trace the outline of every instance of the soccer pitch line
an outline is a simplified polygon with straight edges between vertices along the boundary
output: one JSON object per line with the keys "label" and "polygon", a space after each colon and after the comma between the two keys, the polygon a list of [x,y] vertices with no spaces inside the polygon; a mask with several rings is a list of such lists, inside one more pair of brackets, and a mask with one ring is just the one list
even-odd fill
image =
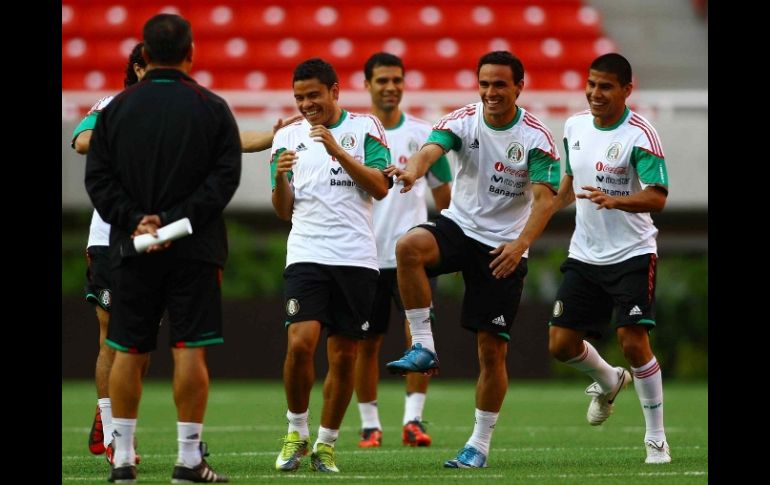
{"label": "soccer pitch line", "polygon": [[[455,480],[459,481],[464,480],[506,478],[505,474],[467,474],[463,472],[453,475],[444,474],[416,475],[346,475],[342,473],[329,475],[310,474],[306,475],[282,474],[278,472],[270,474],[246,475],[228,475],[231,479],[240,480],[273,480],[280,479],[303,480],[336,480],[377,481],[408,481],[416,479],[434,480],[438,478]],[[516,480],[527,479],[567,479],[603,478],[658,477],[691,477],[708,476],[708,471],[692,470],[694,471],[662,472],[598,473],[562,474],[538,474],[516,475]],[[94,476],[88,477],[63,477],[61,481],[94,481]]]}
{"label": "soccer pitch line", "polygon": [[[205,425],[205,433],[257,432],[275,432],[279,434],[285,432],[286,424],[277,425],[233,425],[227,426]],[[584,425],[579,426],[529,426],[511,427],[509,432],[523,432],[530,433],[555,431],[573,433],[584,433],[588,428]],[[146,428],[139,426],[139,434],[158,434],[171,432],[176,433],[176,427],[168,426],[154,426]],[[472,425],[454,426],[429,424],[431,430],[452,431],[458,431],[463,432],[472,430]],[[707,431],[707,428],[695,426],[688,427],[666,427],[666,433],[699,432]],[[637,434],[643,434],[645,430],[644,426],[625,426],[618,428],[614,428],[611,432],[617,432]],[[79,427],[62,427],[62,433],[86,434],[90,431],[90,427]],[[360,427],[342,426],[341,432],[346,433],[352,432],[356,434],[360,433]],[[401,427],[384,425],[385,430],[392,430]],[[596,427],[595,431],[602,432],[604,428]]]}
{"label": "soccer pitch line", "polygon": [[[493,448],[494,453],[520,452],[518,453],[535,452],[556,452],[571,451],[575,448],[559,447],[518,447],[516,448]],[[357,450],[343,450],[344,455],[363,455],[375,453],[378,454],[399,454],[404,453],[404,449],[379,449],[373,452],[372,450]],[[276,451],[253,451],[249,452],[217,452],[217,456],[237,456],[235,457],[270,456],[275,455]],[[638,446],[618,446],[616,447],[581,447],[580,450],[595,451],[637,451],[641,448]],[[176,458],[178,454],[149,454],[141,453],[142,458],[157,458],[161,459]],[[451,453],[457,452],[457,448],[441,448],[431,447],[430,452]],[[82,455],[72,455],[62,456],[62,460],[82,460],[84,456],[89,456],[84,454]],[[677,446],[677,450],[686,449],[692,449],[697,450],[702,448],[699,446]],[[95,456],[94,458],[101,460],[101,457]]]}

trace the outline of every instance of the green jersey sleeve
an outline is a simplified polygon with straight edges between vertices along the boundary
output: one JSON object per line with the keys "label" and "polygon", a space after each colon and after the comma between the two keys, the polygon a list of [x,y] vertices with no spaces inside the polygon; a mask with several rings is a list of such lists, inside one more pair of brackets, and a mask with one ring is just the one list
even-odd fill
{"label": "green jersey sleeve", "polygon": [[429,144],[432,143],[440,145],[444,150],[446,152],[453,149],[456,150],[460,150],[462,146],[462,142],[460,138],[452,132],[448,130],[435,130],[434,128],[431,132],[425,144]]}
{"label": "green jersey sleeve", "polygon": [[551,187],[554,192],[558,192],[560,173],[560,162],[547,153],[538,148],[532,148],[528,154],[528,166],[530,182],[540,182],[546,184]]}
{"label": "green jersey sleeve", "polygon": [[75,128],[72,135],[71,143],[71,147],[74,148],[74,143],[79,134],[85,131],[94,129],[99,112],[94,111],[89,113],[88,115],[83,118]]}
{"label": "green jersey sleeve", "polygon": [[649,185],[655,185],[668,189],[668,178],[666,165],[664,159],[640,147],[633,147],[631,157],[631,163],[635,168],[642,183]]}
{"label": "green jersey sleeve", "polygon": [[365,166],[382,170],[391,163],[390,152],[387,147],[383,145],[383,143],[367,133],[364,146],[365,150]]}

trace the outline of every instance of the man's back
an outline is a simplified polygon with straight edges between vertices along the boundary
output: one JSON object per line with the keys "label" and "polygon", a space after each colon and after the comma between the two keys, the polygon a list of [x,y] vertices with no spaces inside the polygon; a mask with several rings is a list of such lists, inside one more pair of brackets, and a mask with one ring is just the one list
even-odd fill
{"label": "man's back", "polygon": [[[102,113],[98,119],[88,157],[86,183],[100,213],[113,227],[110,243],[125,243],[135,227],[141,214],[160,214],[164,225],[183,217],[189,217],[193,227],[193,237],[175,242],[169,250],[177,256],[224,264],[227,252],[226,233],[221,213],[239,185],[241,165],[240,141],[237,126],[225,102],[219,97],[201,87],[181,71],[173,69],[153,69],[147,73],[145,80],[119,94]],[[103,183],[104,170],[111,170],[115,176],[112,183]]]}

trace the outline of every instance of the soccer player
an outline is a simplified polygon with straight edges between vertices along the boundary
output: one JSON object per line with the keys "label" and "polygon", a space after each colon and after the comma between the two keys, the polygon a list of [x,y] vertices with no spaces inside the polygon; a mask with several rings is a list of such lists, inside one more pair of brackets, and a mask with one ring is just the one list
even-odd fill
{"label": "soccer player", "polygon": [[[360,447],[380,447],[382,440],[382,427],[379,419],[377,403],[377,386],[379,378],[379,351],[390,320],[391,298],[396,305],[405,326],[407,348],[411,347],[411,339],[397,287],[395,245],[399,237],[412,227],[427,220],[425,189],[430,186],[437,211],[448,208],[451,194],[451,170],[446,157],[442,155],[423,178],[417,180],[413,189],[406,194],[397,194],[398,188],[392,188],[388,197],[374,203],[374,223],[380,272],[368,335],[360,342],[356,362],[355,387],[362,424]],[[402,98],[404,86],[404,69],[402,59],[392,54],[381,52],[371,56],[364,65],[365,87],[370,92],[372,103],[371,111],[382,123],[386,131],[392,162],[401,168],[405,167],[407,159],[418,150],[430,133],[430,124],[401,111],[399,104]],[[406,393],[403,418],[402,441],[404,445],[428,447],[432,438],[426,433],[422,417],[429,377],[418,373],[409,373],[406,378]],[[436,278],[431,278],[431,289],[435,291]]]}
{"label": "soccer player", "polygon": [[322,59],[313,58],[298,64],[293,75],[293,89],[296,106],[305,119],[276,132],[271,152],[272,202],[277,216],[293,223],[287,242],[287,256],[284,280],[286,325],[288,340],[283,376],[288,408],[288,430],[275,464],[277,470],[292,471],[297,469],[309,446],[308,408],[311,389],[315,378],[313,359],[323,328],[327,330],[328,371],[324,382],[322,411],[318,433],[311,455],[311,470],[338,473],[334,447],[345,412],[353,393],[355,358],[359,339],[367,335],[378,274],[377,253],[372,218],[372,200],[387,196],[390,180],[382,171],[390,162],[384,129],[374,116],[347,112],[338,106],[339,84],[334,68]]}
{"label": "soccer player", "polygon": [[[206,460],[206,446],[201,440],[209,387],[209,375],[206,360],[207,347],[222,343],[221,278],[228,251],[225,222],[222,213],[239,185],[241,170],[241,144],[237,124],[225,100],[196,83],[189,75],[194,52],[191,24],[176,14],[157,14],[143,25],[143,54],[148,65],[143,81],[117,95],[98,117],[87,156],[85,186],[96,209],[111,226],[109,251],[115,293],[106,343],[117,350],[108,384],[113,410],[114,457],[109,482],[133,483],[137,476],[133,441],[142,391],[142,369],[157,341],[158,323],[164,311],[168,311],[169,342],[174,362],[173,395],[177,413],[177,460],[171,474],[172,482],[227,482],[228,478],[213,471]],[[193,234],[172,243],[157,244],[138,255],[131,237],[146,234],[156,235],[159,228],[186,217],[193,227]]]}
{"label": "soccer player", "polygon": [[648,334],[655,326],[656,237],[658,232],[649,214],[664,209],[668,191],[668,176],[662,147],[657,132],[647,120],[627,107],[626,100],[633,90],[631,64],[617,52],[597,57],[590,65],[585,93],[590,109],[570,117],[565,124],[564,139],[566,169],[553,210],[568,206],[576,199],[576,226],[570,244],[568,257],[561,267],[564,277],[557,294],[549,331],[549,350],[555,358],[584,373],[594,381],[585,391],[591,398],[586,420],[593,426],[601,425],[610,415],[619,392],[632,381],[631,374],[622,367],[609,365],[585,338],[601,336],[608,323],[612,323],[625,358],[631,367],[634,385],[642,406],[646,427],[644,442],[647,454],[646,463],[669,463],[671,458],[663,423],[663,395],[661,371],[650,345]]}
{"label": "soccer player", "polygon": [[458,271],[463,273],[465,292],[461,317],[461,325],[476,334],[480,373],[476,389],[475,424],[472,435],[456,457],[445,462],[443,466],[453,468],[486,467],[492,434],[507,390],[506,357],[511,328],[517,312],[527,268],[528,249],[541,233],[549,219],[559,179],[559,155],[551,133],[538,119],[515,103],[524,86],[524,69],[520,60],[508,51],[493,51],[482,56],[476,65],[481,102],[465,106],[442,118],[436,123],[425,145],[410,158],[405,169],[392,166],[387,169],[403,186],[400,192],[407,192],[438,158],[450,149],[456,152],[458,165],[450,206],[435,220],[419,225],[400,238],[396,246],[398,284],[411,332],[413,345],[402,358],[386,365],[389,371],[403,374],[408,372],[433,373],[439,369],[429,317],[431,297],[428,277]]}
{"label": "soccer player", "polygon": [[[108,389],[109,375],[115,356],[115,350],[105,344],[109,322],[112,298],[108,252],[110,225],[101,218],[98,212],[94,209],[92,217],[86,251],[88,266],[86,274],[86,300],[95,306],[99,327],[99,349],[95,370],[95,381],[98,398],[96,412],[87,443],[92,454],[101,454],[108,450],[108,462],[111,450],[109,446],[112,441],[112,412]],[[97,102],[74,129],[71,145],[79,154],[87,154],[93,130],[100,112],[114,97],[108,95]],[[143,43],[139,42],[132,50],[128,59],[124,84],[126,88],[135,84],[145,75],[146,63],[141,54]]]}

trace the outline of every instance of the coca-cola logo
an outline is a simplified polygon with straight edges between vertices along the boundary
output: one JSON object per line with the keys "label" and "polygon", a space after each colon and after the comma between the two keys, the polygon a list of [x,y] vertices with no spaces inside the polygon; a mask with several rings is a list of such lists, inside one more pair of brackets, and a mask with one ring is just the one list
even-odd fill
{"label": "coca-cola logo", "polygon": [[511,167],[506,166],[501,162],[499,161],[495,163],[494,167],[497,172],[503,172],[510,175],[522,177],[527,175],[527,170],[518,170]]}
{"label": "coca-cola logo", "polygon": [[617,174],[625,174],[627,171],[627,167],[618,167],[607,165],[600,161],[597,161],[595,167],[597,172],[601,172]]}

